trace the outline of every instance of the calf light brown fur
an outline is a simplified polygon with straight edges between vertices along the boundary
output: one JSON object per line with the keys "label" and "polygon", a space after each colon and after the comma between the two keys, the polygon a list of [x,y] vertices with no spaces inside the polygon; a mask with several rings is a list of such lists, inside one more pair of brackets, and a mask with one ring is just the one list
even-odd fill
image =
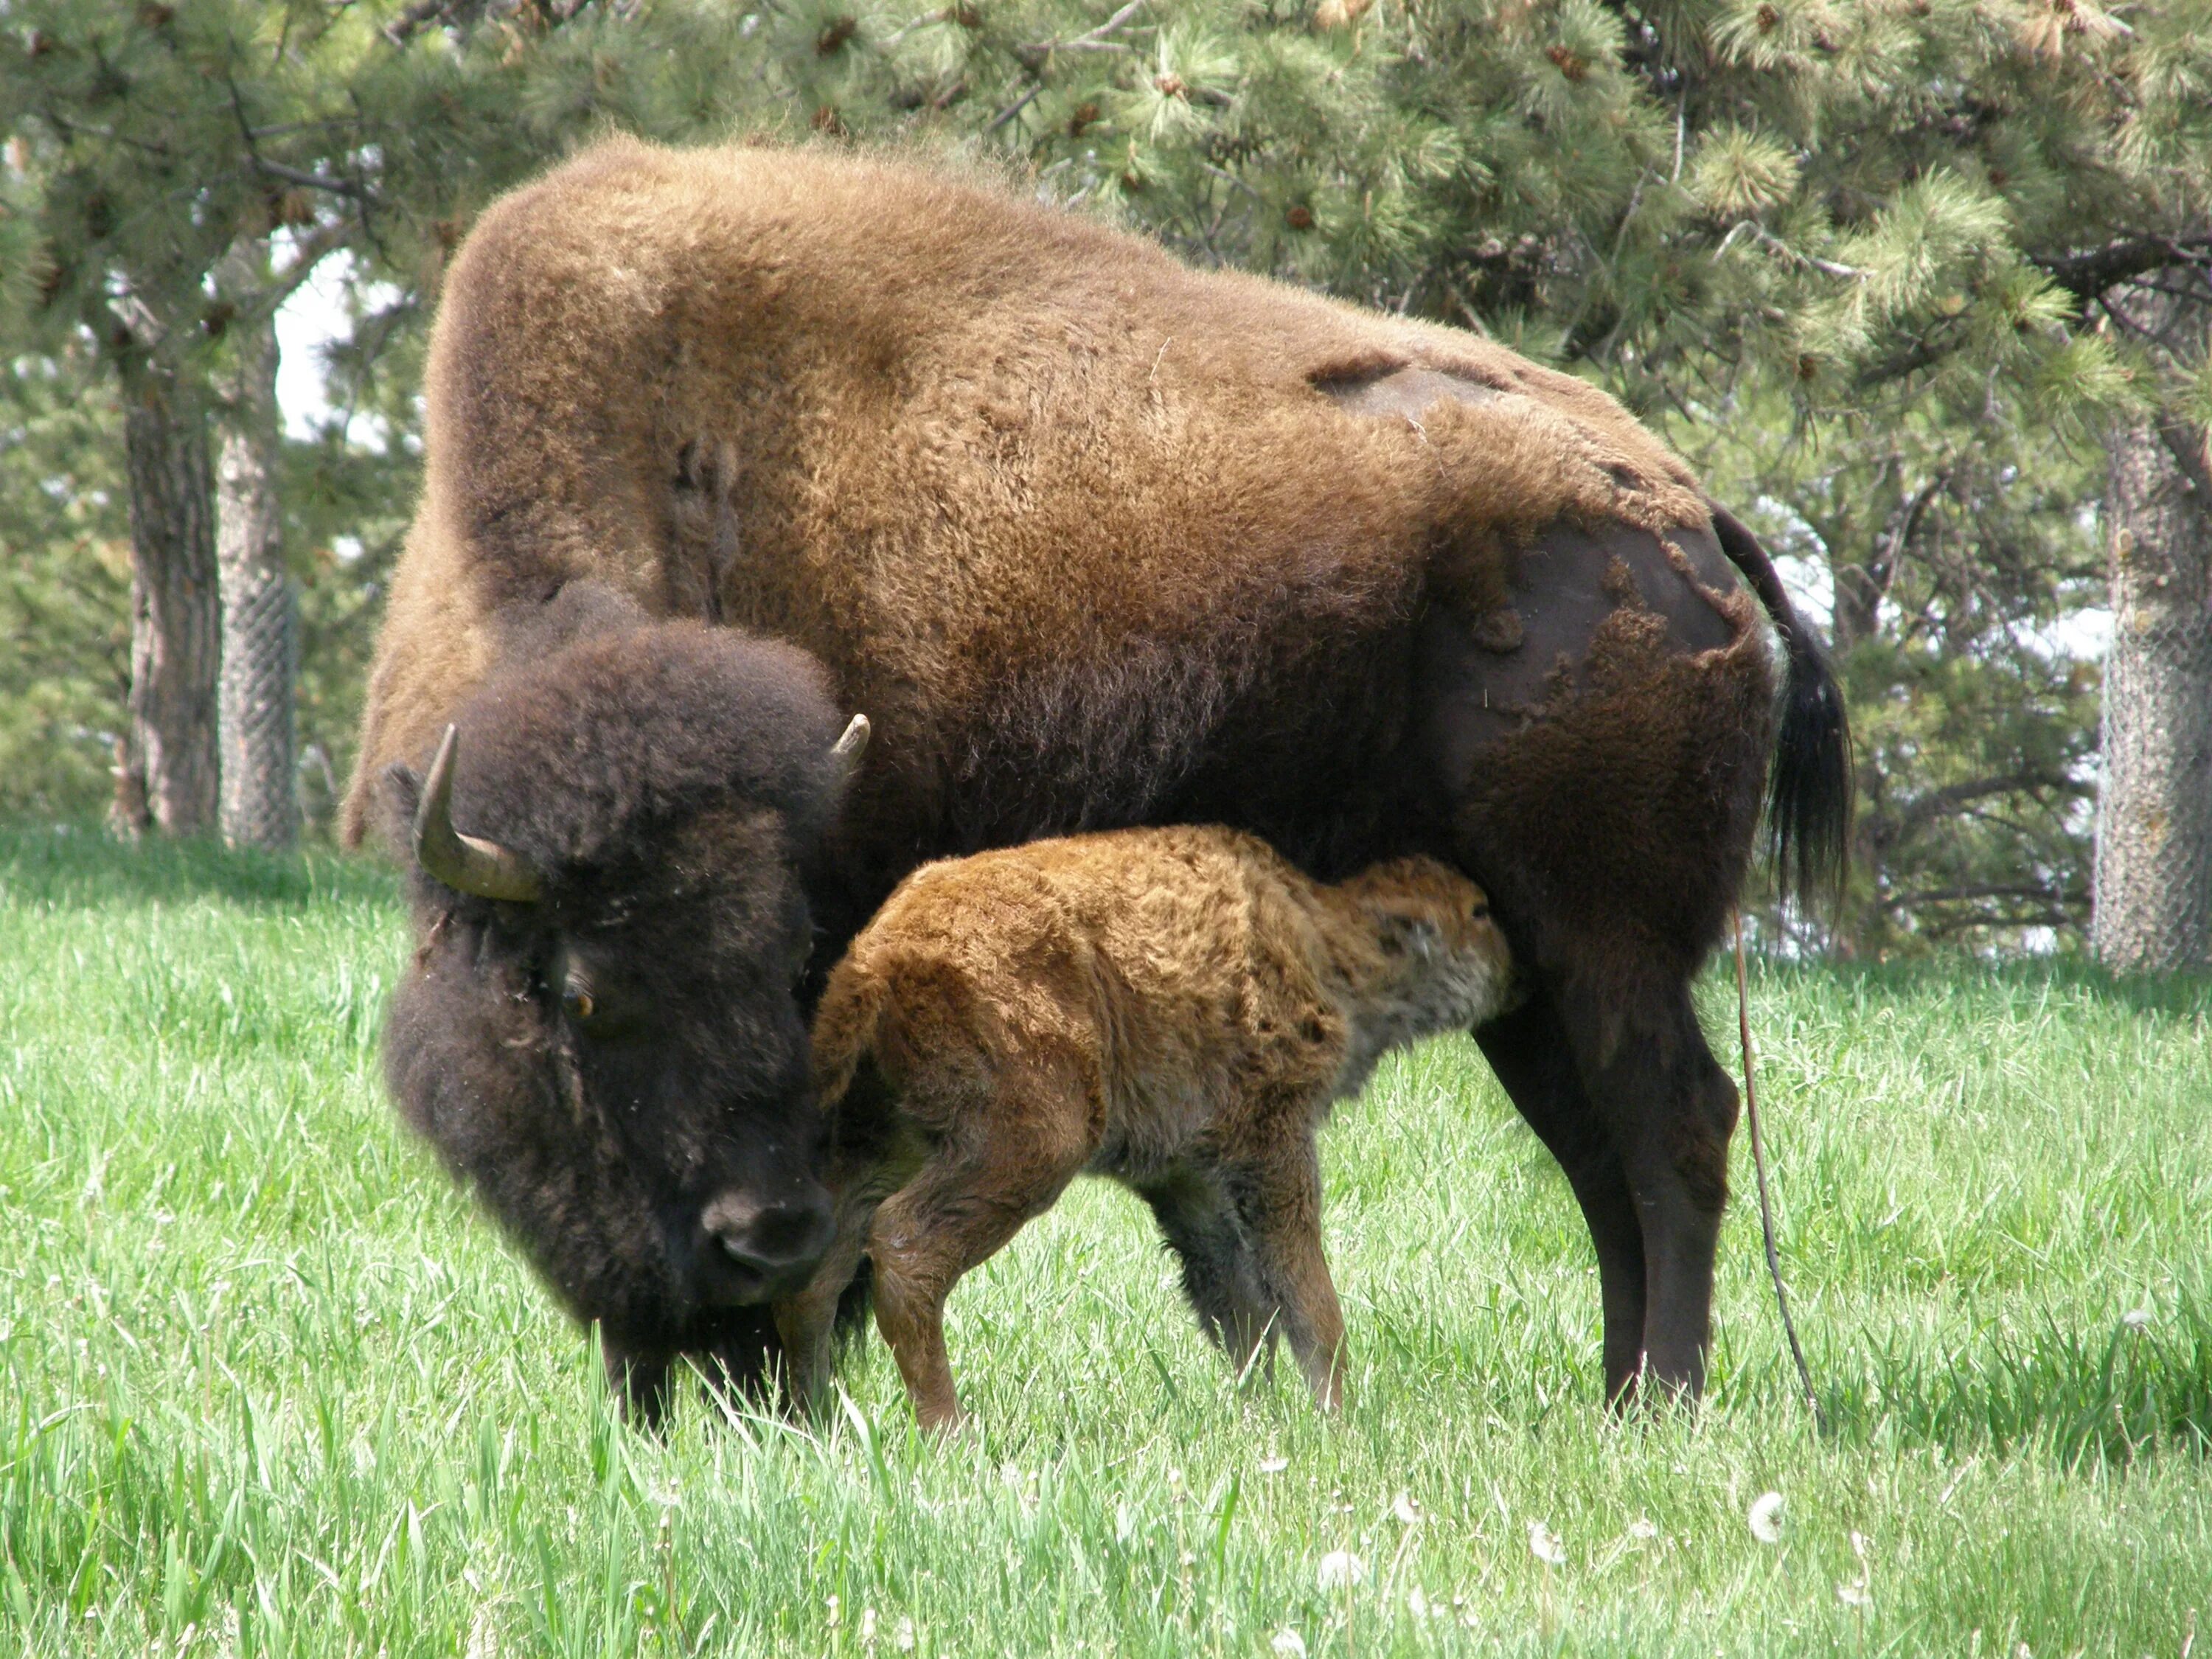
{"label": "calf light brown fur", "polygon": [[[452,266],[428,357],[424,489],[378,645],[346,834],[362,834],[369,780],[396,759],[416,763],[505,647],[495,618],[591,578],[658,616],[699,617],[800,646],[822,660],[840,706],[867,712],[877,734],[805,888],[827,962],[922,861],[1048,836],[1145,824],[1224,823],[1256,835],[1322,880],[1413,854],[1444,860],[1489,893],[1530,994],[1476,1036],[1516,1106],[1561,1163],[1597,1250],[1609,1395],[1699,1389],[1736,1097],[1699,1030],[1690,983],[1723,929],[1750,858],[1771,755],[1777,843],[1818,854],[1848,844],[1848,741],[1838,689],[1755,538],[1702,497],[1686,467],[1602,392],[1463,331],[1384,316],[1247,276],[1185,269],[1156,246],[1077,216],[891,161],[819,149],[664,150],[624,139],[593,148],[485,210]],[[1789,647],[1780,703],[1761,607]]]}
{"label": "calf light brown fur", "polygon": [[776,1311],[797,1392],[811,1395],[826,1381],[836,1307],[864,1251],[872,1259],[876,1315],[924,1426],[946,1428],[961,1420],[941,1325],[948,1292],[1085,1172],[1118,1179],[1146,1199],[1182,1265],[1186,1289],[1203,1325],[1242,1370],[1278,1334],[1286,1338],[1320,1404],[1334,1408],[1344,1395],[1343,1325],[1322,1245],[1316,1133],[1332,1103],[1358,1093],[1384,1053],[1427,1036],[1486,1022],[1510,1002],[1510,954],[1479,887],[1433,860],[1415,857],[1376,866],[1333,887],[1308,879],[1255,838],[1220,828],[1188,827],[1071,837],[923,866],[904,882],[832,972],[813,1027],[817,1085],[838,1117],[838,1239],[807,1292]]}

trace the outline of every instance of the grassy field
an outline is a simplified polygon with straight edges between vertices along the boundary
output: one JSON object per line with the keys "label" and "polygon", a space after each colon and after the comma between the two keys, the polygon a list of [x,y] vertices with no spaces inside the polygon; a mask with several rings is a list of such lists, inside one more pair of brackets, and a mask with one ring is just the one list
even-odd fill
{"label": "grassy field", "polygon": [[[659,1441],[610,1421],[585,1339],[566,1323],[393,1119],[376,1083],[375,1039],[404,932],[389,882],[356,864],[265,861],[22,830],[0,848],[0,1652],[414,1654],[1913,1653],[2179,1657],[2212,1607],[2212,991],[2119,987],[2072,968],[1761,971],[1753,998],[1787,1262],[1832,1428],[1817,1433],[1790,1389],[1747,1197],[1724,1244],[1713,1395],[1698,1417],[1616,1425],[1600,1409],[1595,1277],[1565,1186],[1464,1042],[1438,1044],[1389,1069],[1327,1139],[1330,1241],[1354,1348],[1354,1405],[1340,1424],[1318,1420],[1290,1367],[1240,1394],[1200,1340],[1133,1200],[1090,1182],[969,1284],[953,1304],[954,1362],[981,1429],[940,1447],[918,1440],[879,1343],[849,1369],[846,1408],[809,1431],[690,1408]],[[1778,1542],[1754,1537],[1746,1512],[1765,1492],[1784,1496]],[[1733,988],[1713,981],[1708,1024],[1729,1029]]]}

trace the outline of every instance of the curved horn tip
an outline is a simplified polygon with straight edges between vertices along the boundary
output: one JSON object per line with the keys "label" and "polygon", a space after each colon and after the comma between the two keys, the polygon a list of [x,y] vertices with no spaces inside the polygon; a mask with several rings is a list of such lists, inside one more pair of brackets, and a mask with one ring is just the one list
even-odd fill
{"label": "curved horn tip", "polygon": [[868,744],[872,732],[872,724],[864,714],[855,714],[832,748],[832,755],[849,763],[855,763],[861,757]]}
{"label": "curved horn tip", "polygon": [[451,821],[451,797],[458,740],[458,726],[448,724],[432,763],[415,819],[413,840],[416,860],[426,873],[458,891],[486,898],[526,904],[541,897],[542,883],[523,856],[495,842],[459,832]]}

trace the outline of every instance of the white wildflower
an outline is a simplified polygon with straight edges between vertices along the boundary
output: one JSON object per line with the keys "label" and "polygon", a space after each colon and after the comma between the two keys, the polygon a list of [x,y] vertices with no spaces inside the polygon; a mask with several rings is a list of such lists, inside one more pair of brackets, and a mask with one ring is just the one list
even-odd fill
{"label": "white wildflower", "polygon": [[1784,1500],[1781,1492],[1771,1491],[1761,1494],[1752,1502],[1747,1513],[1747,1522],[1750,1531],[1758,1541],[1770,1546],[1778,1544],[1781,1538],[1782,1519]]}
{"label": "white wildflower", "polygon": [[1302,1637],[1295,1631],[1286,1627],[1277,1632],[1270,1644],[1272,1652],[1289,1659],[1305,1659],[1307,1649]]}
{"label": "white wildflower", "polygon": [[1284,1472],[1289,1466],[1289,1459],[1281,1456],[1272,1455],[1261,1458],[1258,1466],[1260,1473],[1270,1475]]}
{"label": "white wildflower", "polygon": [[1533,1555],[1549,1567],[1565,1566],[1566,1557],[1562,1542],[1545,1522],[1537,1520],[1528,1522],[1528,1547]]}
{"label": "white wildflower", "polygon": [[916,1646],[916,1629],[911,1617],[902,1617],[895,1627],[893,1643],[900,1652],[912,1652]]}
{"label": "white wildflower", "polygon": [[1418,1523],[1422,1518],[1421,1511],[1411,1498],[1409,1492],[1401,1489],[1395,1497],[1391,1508],[1392,1514],[1401,1523],[1410,1526]]}
{"label": "white wildflower", "polygon": [[1836,1589],[1837,1597],[1844,1605],[1855,1608],[1864,1608],[1871,1604],[1871,1595],[1869,1589],[1863,1582],[1855,1582],[1838,1583]]}
{"label": "white wildflower", "polygon": [[1429,1601],[1422,1589],[1417,1585],[1407,1593],[1407,1601],[1408,1613],[1416,1620],[1425,1618],[1430,1611]]}
{"label": "white wildflower", "polygon": [[1655,1522],[1646,1517],[1639,1517],[1631,1523],[1627,1530],[1629,1536],[1632,1539],[1647,1541],[1657,1538],[1659,1530]]}
{"label": "white wildflower", "polygon": [[1317,1571],[1317,1583],[1319,1589],[1325,1592],[1346,1589],[1365,1582],[1368,1577],[1367,1565],[1358,1556],[1350,1552],[1340,1550],[1328,1553],[1320,1560]]}

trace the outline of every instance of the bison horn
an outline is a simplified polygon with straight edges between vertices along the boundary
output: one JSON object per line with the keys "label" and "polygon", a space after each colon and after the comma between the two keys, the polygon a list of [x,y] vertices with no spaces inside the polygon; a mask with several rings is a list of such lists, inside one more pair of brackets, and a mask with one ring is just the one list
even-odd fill
{"label": "bison horn", "polygon": [[855,769],[868,744],[872,731],[871,722],[864,714],[855,714],[831,750],[832,757],[842,763],[848,773]]}
{"label": "bison horn", "polygon": [[521,855],[496,843],[459,832],[452,823],[451,798],[458,735],[457,726],[449,724],[438,749],[413,825],[414,851],[425,872],[456,890],[482,897],[515,902],[533,902],[541,896],[541,884],[536,872]]}

